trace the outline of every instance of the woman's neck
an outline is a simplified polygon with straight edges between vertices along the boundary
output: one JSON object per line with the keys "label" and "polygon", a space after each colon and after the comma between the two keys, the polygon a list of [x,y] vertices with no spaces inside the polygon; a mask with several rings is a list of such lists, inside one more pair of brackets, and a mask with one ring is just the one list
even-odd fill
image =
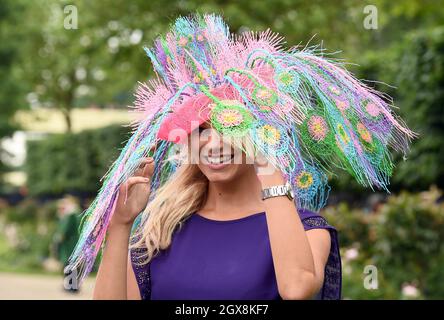
{"label": "woman's neck", "polygon": [[261,186],[253,167],[241,175],[234,181],[224,182],[209,182],[206,202],[199,212],[199,214],[210,218],[223,219],[229,220],[238,218],[263,211],[264,207],[260,198]]}

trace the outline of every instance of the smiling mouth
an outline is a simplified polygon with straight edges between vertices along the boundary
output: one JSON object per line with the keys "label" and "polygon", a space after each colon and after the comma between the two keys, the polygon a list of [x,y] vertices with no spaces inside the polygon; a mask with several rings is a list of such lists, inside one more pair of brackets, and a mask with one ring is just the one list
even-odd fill
{"label": "smiling mouth", "polygon": [[231,162],[234,157],[233,153],[228,155],[212,156],[204,156],[205,161],[210,164],[222,164],[231,163]]}

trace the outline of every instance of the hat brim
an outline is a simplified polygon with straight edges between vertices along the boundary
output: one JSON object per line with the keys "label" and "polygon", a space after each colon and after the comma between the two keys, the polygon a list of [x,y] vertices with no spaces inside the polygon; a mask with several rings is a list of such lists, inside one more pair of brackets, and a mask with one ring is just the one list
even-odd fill
{"label": "hat brim", "polygon": [[[172,108],[170,114],[166,116],[160,126],[157,136],[158,139],[164,140],[180,144],[186,143],[188,135],[202,124],[210,119],[212,106],[210,105],[215,102],[214,100],[203,93],[197,95],[189,98],[182,103]],[[222,100],[227,99],[233,99],[235,95],[231,86],[223,85],[208,91],[214,96]]]}

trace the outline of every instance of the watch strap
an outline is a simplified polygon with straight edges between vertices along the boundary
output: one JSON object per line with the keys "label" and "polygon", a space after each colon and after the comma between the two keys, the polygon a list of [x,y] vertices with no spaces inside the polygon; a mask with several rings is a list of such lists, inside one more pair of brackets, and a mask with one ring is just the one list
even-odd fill
{"label": "watch strap", "polygon": [[262,200],[265,200],[269,198],[281,196],[287,196],[292,201],[294,197],[292,189],[290,184],[288,182],[284,185],[279,185],[266,188],[262,190]]}
{"label": "watch strap", "polygon": [[284,185],[276,185],[278,186],[274,186],[266,188],[262,190],[262,198],[263,200],[274,197],[281,196],[285,196],[287,193],[287,187]]}

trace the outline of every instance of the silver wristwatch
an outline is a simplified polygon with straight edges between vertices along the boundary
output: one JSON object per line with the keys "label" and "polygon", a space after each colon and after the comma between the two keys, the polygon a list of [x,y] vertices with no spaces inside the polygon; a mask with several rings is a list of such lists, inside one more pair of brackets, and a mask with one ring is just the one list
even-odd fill
{"label": "silver wristwatch", "polygon": [[290,199],[288,200],[293,200],[294,198],[294,194],[291,186],[289,182],[288,182],[284,185],[279,185],[266,188],[262,190],[262,200],[263,200],[274,197],[281,196],[286,196]]}

